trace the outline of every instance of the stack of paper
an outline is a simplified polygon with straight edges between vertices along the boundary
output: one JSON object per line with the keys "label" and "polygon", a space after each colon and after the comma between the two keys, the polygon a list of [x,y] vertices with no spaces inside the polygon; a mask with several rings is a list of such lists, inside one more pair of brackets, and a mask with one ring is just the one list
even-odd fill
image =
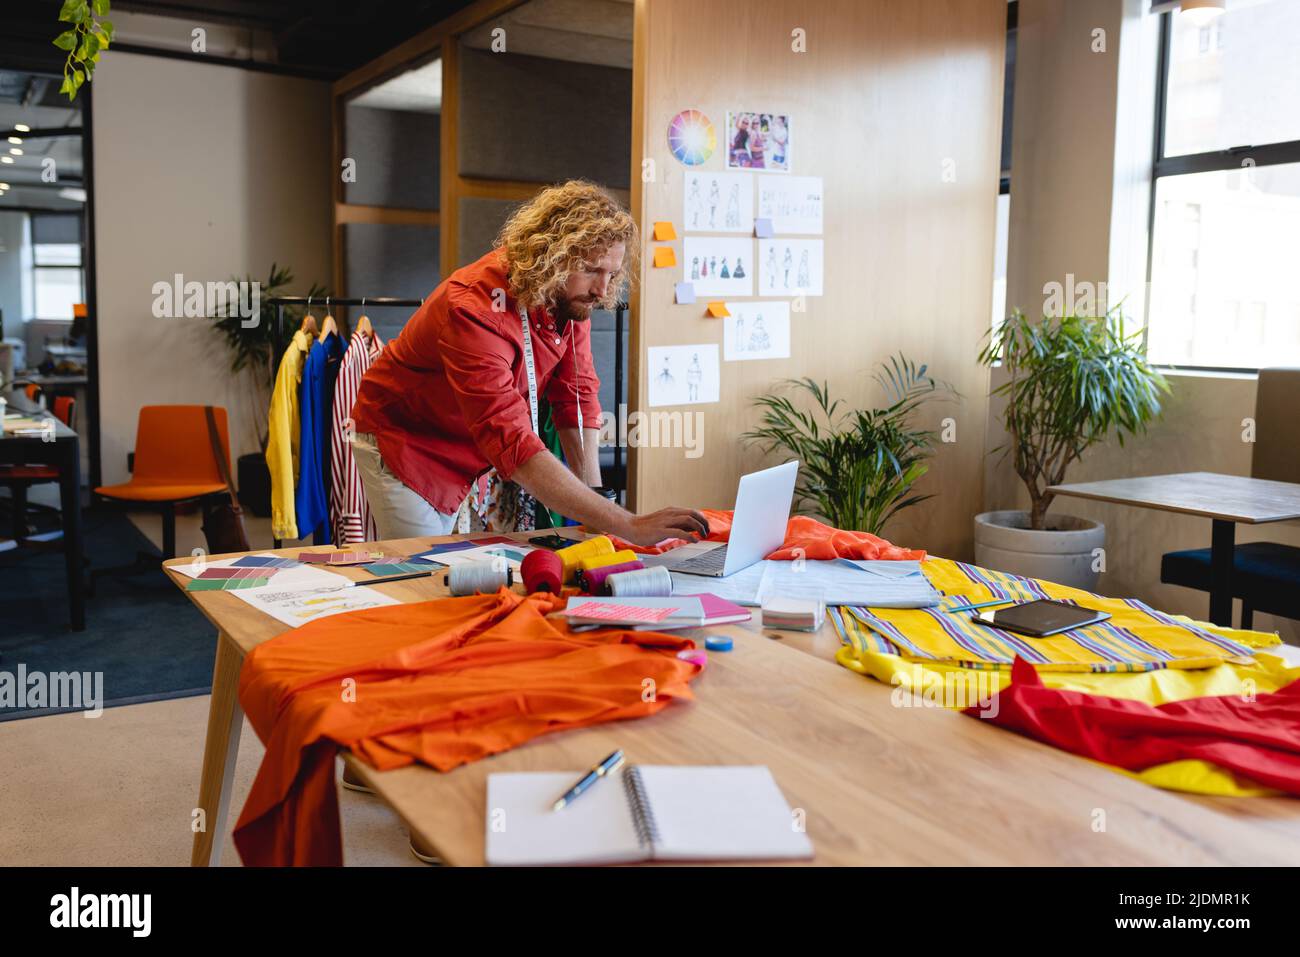
{"label": "stack of paper", "polygon": [[821,602],[808,599],[776,597],[769,599],[764,603],[762,611],[762,623],[766,627],[788,630],[817,631],[824,623],[825,605]]}
{"label": "stack of paper", "polygon": [[799,598],[831,605],[901,608],[933,607],[939,603],[940,596],[925,577],[917,561],[862,561],[838,559],[827,561],[762,561],[726,578],[713,578],[672,571],[674,593],[683,595],[711,593],[742,605],[764,605],[774,598]]}

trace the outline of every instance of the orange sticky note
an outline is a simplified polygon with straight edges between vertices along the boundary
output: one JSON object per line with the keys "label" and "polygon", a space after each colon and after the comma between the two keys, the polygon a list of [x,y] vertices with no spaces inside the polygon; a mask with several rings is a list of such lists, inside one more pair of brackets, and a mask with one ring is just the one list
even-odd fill
{"label": "orange sticky note", "polygon": [[710,317],[719,318],[727,317],[731,315],[726,306],[725,302],[719,301],[708,302],[707,313]]}
{"label": "orange sticky note", "polygon": [[654,239],[657,241],[671,241],[677,238],[673,224],[669,221],[656,221],[654,224]]}
{"label": "orange sticky note", "polygon": [[674,249],[669,246],[655,247],[654,254],[654,267],[658,268],[671,267],[676,265],[676,261]]}

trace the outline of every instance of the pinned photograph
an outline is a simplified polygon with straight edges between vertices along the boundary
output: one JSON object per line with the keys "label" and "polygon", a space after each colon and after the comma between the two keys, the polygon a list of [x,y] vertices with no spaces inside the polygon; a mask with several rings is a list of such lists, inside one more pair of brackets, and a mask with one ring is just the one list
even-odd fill
{"label": "pinned photograph", "polygon": [[790,117],[784,114],[728,111],[727,115],[726,134],[727,164],[728,168],[783,172],[790,172]]}

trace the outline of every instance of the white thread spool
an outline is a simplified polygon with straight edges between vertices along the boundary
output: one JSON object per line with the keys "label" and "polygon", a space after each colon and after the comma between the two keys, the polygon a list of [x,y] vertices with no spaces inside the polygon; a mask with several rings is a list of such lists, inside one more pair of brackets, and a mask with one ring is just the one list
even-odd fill
{"label": "white thread spool", "polygon": [[670,597],[673,593],[672,580],[668,569],[661,566],[654,566],[611,575],[604,581],[611,595],[627,597]]}
{"label": "white thread spool", "polygon": [[459,597],[481,593],[494,593],[502,587],[509,587],[513,585],[513,574],[511,569],[502,562],[473,561],[452,565],[443,580],[453,596]]}

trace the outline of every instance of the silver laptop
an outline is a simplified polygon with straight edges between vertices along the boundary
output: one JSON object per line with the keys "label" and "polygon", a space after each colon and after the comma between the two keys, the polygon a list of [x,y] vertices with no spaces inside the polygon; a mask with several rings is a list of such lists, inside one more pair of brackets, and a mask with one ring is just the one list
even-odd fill
{"label": "silver laptop", "polygon": [[742,476],[739,483],[729,543],[694,543],[674,549],[662,555],[642,558],[646,565],[660,565],[672,571],[712,577],[725,577],[751,566],[779,547],[784,540],[798,473],[798,460]]}

